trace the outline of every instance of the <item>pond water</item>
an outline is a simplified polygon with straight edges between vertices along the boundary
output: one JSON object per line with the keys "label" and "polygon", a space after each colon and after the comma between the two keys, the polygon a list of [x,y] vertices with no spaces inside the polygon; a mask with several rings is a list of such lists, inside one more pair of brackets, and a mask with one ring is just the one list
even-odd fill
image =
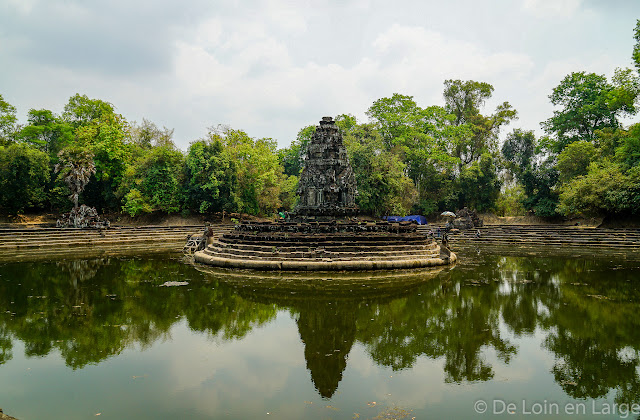
{"label": "pond water", "polygon": [[640,262],[626,259],[521,257],[461,251],[460,262],[453,268],[429,272],[342,276],[333,274],[330,281],[306,280],[287,275],[285,279],[247,273],[200,270],[174,255],[108,258],[30,263],[4,263],[0,267],[0,405],[6,413],[21,419],[157,418],[314,419],[472,418],[499,415],[558,417],[636,418],[640,407],[640,385]]}

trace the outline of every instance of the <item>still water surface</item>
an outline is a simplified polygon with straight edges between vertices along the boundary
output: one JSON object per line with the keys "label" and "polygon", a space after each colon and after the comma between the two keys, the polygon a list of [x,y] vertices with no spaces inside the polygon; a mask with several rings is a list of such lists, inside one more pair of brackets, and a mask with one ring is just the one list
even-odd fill
{"label": "still water surface", "polygon": [[576,417],[572,411],[601,418],[638,417],[627,412],[640,402],[640,263],[623,259],[516,257],[467,252],[456,267],[435,272],[398,275],[396,282],[381,274],[372,279],[332,279],[329,288],[319,288],[319,282],[289,283],[223,272],[204,272],[174,256],[129,257],[30,263],[4,263],[0,267],[0,408],[19,419],[158,418],[314,419],[473,418],[497,414],[510,417]]}

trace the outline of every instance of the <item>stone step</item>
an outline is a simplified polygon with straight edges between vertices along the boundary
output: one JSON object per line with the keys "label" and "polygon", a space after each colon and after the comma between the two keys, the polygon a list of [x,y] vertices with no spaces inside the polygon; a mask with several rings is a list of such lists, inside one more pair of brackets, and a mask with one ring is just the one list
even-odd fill
{"label": "stone step", "polygon": [[[482,244],[486,246],[490,244],[546,247],[555,248],[570,246],[614,249],[618,248],[630,250],[636,249],[640,250],[640,229],[612,229],[586,228],[571,226],[525,225],[486,225],[479,228],[460,231],[449,235],[450,244]],[[418,226],[418,231],[423,234],[436,231],[433,226]],[[475,236],[479,230],[480,237]]]}
{"label": "stone step", "polygon": [[535,240],[539,241],[550,240],[563,240],[586,241],[584,240],[610,242],[612,241],[617,242],[635,242],[635,238],[628,237],[593,236],[556,235],[553,236],[549,235],[537,235],[533,236],[529,235],[516,235],[494,234],[489,234],[483,235],[481,234],[479,238],[475,235],[466,235],[450,234],[449,238],[475,239],[486,238],[498,239],[509,238],[516,238],[524,240]]}
{"label": "stone step", "polygon": [[100,234],[83,234],[61,235],[19,236],[3,238],[0,237],[0,240],[3,239],[19,241],[56,240],[69,240],[103,238],[107,239],[112,238],[141,238],[150,236],[161,237],[186,237],[188,232],[163,232],[138,234],[125,232],[127,233],[107,234],[102,235]]}
{"label": "stone step", "polygon": [[[98,235],[103,236],[124,235],[122,234],[135,235],[146,235],[150,233],[157,234],[200,233],[204,230],[202,226],[196,229],[192,228],[168,229],[160,229],[156,230],[150,229],[106,229],[100,230],[78,229],[59,229],[37,230],[22,230],[18,231],[10,230],[0,231],[0,239],[4,238],[35,237],[67,237],[94,236]],[[214,233],[220,234],[228,232],[232,229],[213,229]]]}
{"label": "stone step", "polygon": [[325,243],[331,242],[335,243],[342,242],[346,242],[360,246],[375,246],[381,243],[404,245],[420,244],[425,243],[426,238],[423,236],[418,236],[406,238],[358,236],[351,237],[339,236],[313,236],[292,238],[276,237],[258,237],[246,235],[225,234],[221,239],[221,242],[232,244],[259,245],[268,242],[270,246],[286,246],[292,244],[299,244],[300,247],[310,243],[319,245]]}
{"label": "stone step", "polygon": [[593,240],[591,241],[570,239],[562,240],[545,241],[533,240],[528,240],[520,238],[506,237],[501,237],[499,238],[450,238],[449,242],[453,244],[462,243],[475,243],[479,244],[486,243],[525,245],[524,244],[540,246],[541,247],[552,247],[572,245],[577,246],[591,246],[596,248],[601,247],[609,248],[612,247],[638,248],[640,251],[640,243],[633,241],[624,242],[618,241]]}
{"label": "stone step", "polygon": [[328,261],[352,261],[356,260],[377,261],[388,261],[418,259],[426,259],[439,257],[439,253],[437,253],[426,255],[400,256],[369,256],[365,255],[351,256],[336,256],[314,257],[304,256],[296,257],[292,256],[286,257],[265,257],[229,254],[212,254],[206,253],[209,255],[221,258],[256,261]]}
{"label": "stone step", "polygon": [[[408,249],[406,244],[398,245],[383,245],[379,244],[366,246],[356,246],[352,243],[345,242],[335,243],[328,242],[320,244],[308,244],[304,246],[297,244],[285,244],[278,247],[271,244],[267,245],[263,244],[249,244],[234,242],[229,242],[222,240],[225,238],[221,238],[212,244],[220,248],[226,248],[231,247],[242,250],[253,251],[272,252],[274,247],[281,251],[294,252],[309,252],[309,248],[314,248],[321,247],[328,251],[334,252],[341,251],[346,252],[350,250],[357,251],[364,249],[370,251],[382,251],[391,252],[404,250]],[[412,244],[411,248],[416,250],[427,249],[433,249],[439,247],[435,241],[418,244]]]}
{"label": "stone step", "polygon": [[371,252],[366,249],[362,249],[355,252],[349,251],[337,251],[326,253],[318,254],[311,252],[289,252],[286,250],[282,252],[254,251],[249,251],[231,248],[222,248],[209,245],[205,251],[208,255],[215,255],[228,258],[252,258],[270,260],[293,259],[316,258],[344,259],[365,258],[381,258],[385,259],[394,258],[399,259],[408,258],[431,257],[440,255],[439,249],[428,249],[424,250],[406,249],[402,251],[386,252]]}
{"label": "stone step", "polygon": [[[114,247],[131,246],[137,243],[141,243],[148,247],[152,243],[158,245],[169,242],[176,251],[181,249],[189,234],[204,232],[204,226],[182,226],[178,227],[151,227],[113,228],[101,230],[85,229],[39,229],[35,230],[27,229],[5,229],[0,232],[0,251],[5,252],[12,249],[27,249],[85,247],[93,247],[97,246]],[[216,238],[231,230],[233,226],[213,228],[214,233],[213,237]]]}
{"label": "stone step", "polygon": [[[529,234],[510,234],[489,232],[487,233],[481,233],[479,238],[517,238],[535,240],[588,240],[611,241],[631,242],[640,238],[640,237],[636,238],[631,236],[596,235],[575,235],[567,234],[559,235],[539,234],[535,235]],[[458,234],[454,233],[449,235],[451,237],[456,237],[468,239],[478,238],[478,236],[473,234]]]}
{"label": "stone step", "polygon": [[0,246],[0,250],[9,249],[19,249],[42,248],[54,248],[65,247],[69,248],[74,247],[105,246],[118,246],[118,247],[130,244],[142,243],[151,244],[159,242],[178,244],[184,245],[184,238],[180,239],[161,241],[156,238],[148,238],[146,239],[108,240],[92,241],[88,240],[74,241],[61,241],[55,242],[33,243],[4,245]]}

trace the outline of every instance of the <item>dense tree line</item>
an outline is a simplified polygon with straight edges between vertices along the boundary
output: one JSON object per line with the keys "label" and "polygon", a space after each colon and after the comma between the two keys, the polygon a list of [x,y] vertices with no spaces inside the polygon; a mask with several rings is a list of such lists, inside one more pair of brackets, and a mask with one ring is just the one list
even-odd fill
{"label": "dense tree line", "polygon": [[[445,106],[419,106],[410,95],[397,94],[374,101],[366,113],[368,121],[362,122],[347,114],[336,116],[358,183],[357,202],[365,214],[375,215],[418,213],[429,215],[466,206],[482,212],[494,211],[502,215],[533,214],[544,217],[610,215],[636,215],[640,213],[640,123],[624,127],[620,119],[635,115],[640,94],[640,20],[634,31],[635,46],[632,55],[636,69],[617,69],[611,77],[578,71],[564,77],[548,97],[555,108],[552,116],[540,124],[547,135],[537,139],[532,131],[515,128],[500,142],[500,133],[518,114],[508,102],[501,103],[491,114],[483,106],[495,91],[489,83],[446,79],[443,92]],[[252,138],[245,132],[224,126],[212,127],[205,136],[192,142],[186,152],[179,150],[172,141],[173,131],[144,119],[142,123],[128,122],[110,103],[78,94],[71,97],[60,115],[45,109],[30,109],[25,125],[17,123],[16,109],[0,95],[0,211],[11,214],[27,211],[64,211],[79,201],[106,211],[123,211],[133,216],[149,212],[184,213],[240,212],[267,216],[280,209],[292,209],[296,201],[297,178],[302,168],[305,148],[314,131],[314,126],[303,127],[289,147],[278,150],[276,140]],[[73,167],[92,167],[82,192],[73,192],[65,178]]]}

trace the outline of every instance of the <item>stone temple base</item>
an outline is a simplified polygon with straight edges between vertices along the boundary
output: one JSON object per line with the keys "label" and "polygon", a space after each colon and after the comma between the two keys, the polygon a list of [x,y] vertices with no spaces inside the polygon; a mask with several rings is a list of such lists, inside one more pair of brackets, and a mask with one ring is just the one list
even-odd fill
{"label": "stone temple base", "polygon": [[405,270],[348,271],[336,272],[302,271],[298,272],[284,271],[263,271],[228,269],[201,264],[195,264],[196,269],[216,280],[236,288],[240,295],[267,303],[278,303],[284,306],[299,301],[305,302],[312,298],[314,302],[325,300],[332,301],[351,301],[371,298],[378,300],[384,297],[394,298],[405,295],[408,291],[440,276],[445,276],[454,265]]}
{"label": "stone temple base", "polygon": [[226,234],[207,246],[205,250],[195,253],[195,261],[217,267],[261,270],[292,271],[337,271],[409,269],[444,266],[454,263],[457,258],[455,254],[440,247],[436,241],[417,232],[414,225],[406,223],[321,222],[319,223],[247,223],[240,225],[232,232]]}

